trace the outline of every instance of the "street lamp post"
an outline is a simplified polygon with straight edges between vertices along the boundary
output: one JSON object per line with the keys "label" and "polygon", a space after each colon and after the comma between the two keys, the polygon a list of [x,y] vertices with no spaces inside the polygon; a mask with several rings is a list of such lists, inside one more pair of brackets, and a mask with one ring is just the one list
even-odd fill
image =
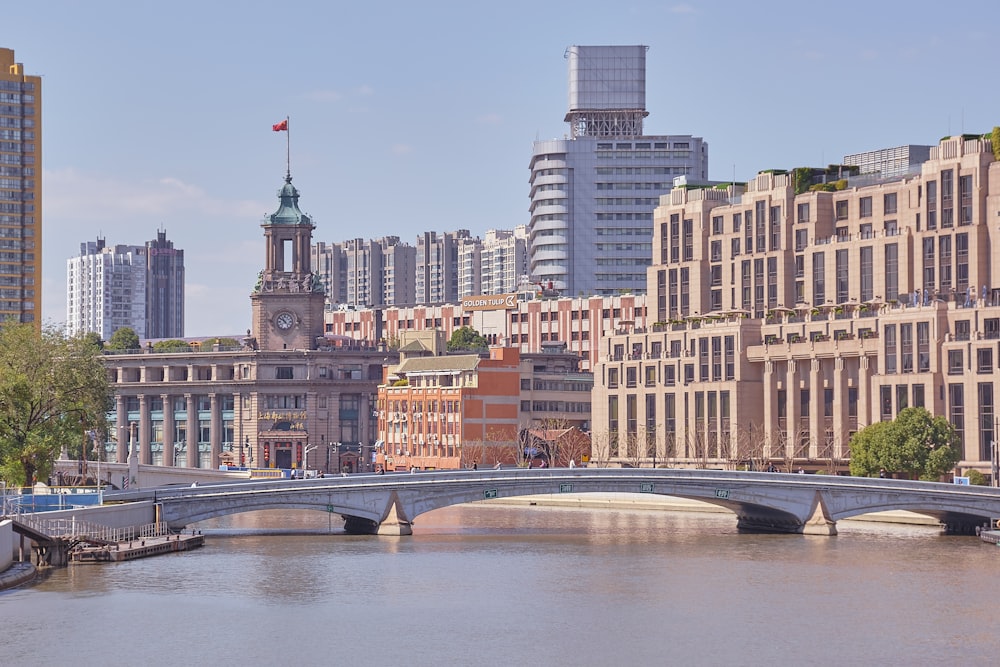
{"label": "street lamp post", "polygon": [[245,446],[247,454],[246,464],[248,468],[252,468],[253,458],[252,454],[253,454],[250,442],[250,438],[248,434],[245,438]]}
{"label": "street lamp post", "polygon": [[307,443],[304,448],[303,455],[303,479],[307,478],[308,464],[308,456],[310,452],[318,448],[318,445],[310,445]]}

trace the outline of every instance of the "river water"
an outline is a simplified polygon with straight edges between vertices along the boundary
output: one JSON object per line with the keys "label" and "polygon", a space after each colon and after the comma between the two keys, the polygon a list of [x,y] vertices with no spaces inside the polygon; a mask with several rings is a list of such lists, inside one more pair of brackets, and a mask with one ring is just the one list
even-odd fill
{"label": "river water", "polygon": [[944,536],[931,527],[841,521],[837,537],[739,534],[732,515],[658,511],[486,506],[479,504],[442,509],[419,517],[411,537],[348,536],[342,532],[342,520],[315,511],[257,512],[204,523],[207,545],[196,551],[118,564],[80,565],[54,570],[35,586],[0,593],[0,665],[186,664],[191,665],[735,665],[995,664],[1000,658],[1000,550],[974,538]]}

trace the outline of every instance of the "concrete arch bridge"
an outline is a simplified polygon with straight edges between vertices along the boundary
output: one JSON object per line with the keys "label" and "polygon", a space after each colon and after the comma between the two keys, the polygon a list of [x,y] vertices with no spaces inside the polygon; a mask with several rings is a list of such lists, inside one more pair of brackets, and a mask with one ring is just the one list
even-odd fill
{"label": "concrete arch bridge", "polygon": [[152,500],[159,506],[162,519],[174,530],[210,518],[250,511],[269,509],[309,509],[341,514],[347,531],[356,533],[410,535],[415,517],[441,507],[477,501],[543,494],[628,493],[661,495],[705,501],[734,511],[740,530],[835,535],[837,520],[871,512],[905,510],[934,517],[951,533],[969,533],[1000,516],[1000,489],[929,482],[778,473],[682,469],[555,468],[425,472],[252,482],[239,482],[107,494],[106,500]]}

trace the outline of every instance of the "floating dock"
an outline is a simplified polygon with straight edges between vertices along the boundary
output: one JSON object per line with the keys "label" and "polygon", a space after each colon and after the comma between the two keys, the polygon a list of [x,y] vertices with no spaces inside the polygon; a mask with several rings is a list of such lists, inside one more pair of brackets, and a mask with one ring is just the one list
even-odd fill
{"label": "floating dock", "polygon": [[1000,545],[1000,530],[984,530],[979,533],[981,539],[985,542],[990,543],[996,545]]}
{"label": "floating dock", "polygon": [[204,536],[200,534],[181,535],[183,534],[172,535],[168,534],[112,543],[88,543],[79,545],[70,551],[70,563],[81,563],[120,562],[175,552],[187,551],[204,545]]}

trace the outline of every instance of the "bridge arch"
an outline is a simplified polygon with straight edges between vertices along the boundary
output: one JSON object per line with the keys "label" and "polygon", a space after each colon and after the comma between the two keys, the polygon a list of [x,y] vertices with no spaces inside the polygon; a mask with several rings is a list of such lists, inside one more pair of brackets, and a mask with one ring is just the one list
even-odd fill
{"label": "bridge arch", "polygon": [[346,518],[348,531],[403,535],[411,533],[413,519],[434,509],[486,499],[545,494],[633,493],[686,498],[710,503],[733,511],[741,529],[836,535],[836,520],[870,512],[904,509],[932,516],[950,526],[976,526],[1000,514],[1000,490],[920,482],[791,474],[700,470],[579,468],[575,469],[452,471],[342,477],[209,485],[195,488],[167,489],[149,492],[161,506],[163,519],[176,528],[209,518],[259,509],[308,509],[338,513]]}

